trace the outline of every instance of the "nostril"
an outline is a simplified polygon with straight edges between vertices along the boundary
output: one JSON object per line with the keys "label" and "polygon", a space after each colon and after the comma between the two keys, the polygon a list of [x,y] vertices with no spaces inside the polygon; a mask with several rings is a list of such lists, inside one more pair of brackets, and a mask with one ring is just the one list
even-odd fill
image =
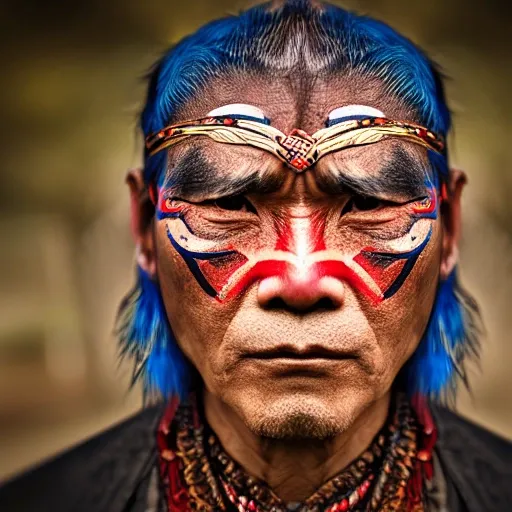
{"label": "nostril", "polygon": [[337,279],[328,276],[317,277],[312,273],[307,280],[299,273],[289,273],[282,277],[271,276],[260,281],[258,288],[258,302],[261,307],[267,310],[284,310],[302,313],[313,311],[331,311],[341,307],[344,300],[344,283]]}
{"label": "nostril", "polygon": [[268,310],[277,310],[288,309],[287,305],[283,299],[279,297],[276,297],[271,299],[266,303],[262,305],[263,309]]}
{"label": "nostril", "polygon": [[338,309],[338,305],[334,301],[327,297],[322,298],[308,307],[297,307],[279,297],[276,297],[269,300],[266,304],[262,305],[263,309],[268,310],[283,310],[292,312],[298,314],[306,314],[317,311],[332,311]]}
{"label": "nostril", "polygon": [[335,303],[335,301],[328,297],[322,297],[315,306],[315,309],[332,311],[338,309],[339,305]]}

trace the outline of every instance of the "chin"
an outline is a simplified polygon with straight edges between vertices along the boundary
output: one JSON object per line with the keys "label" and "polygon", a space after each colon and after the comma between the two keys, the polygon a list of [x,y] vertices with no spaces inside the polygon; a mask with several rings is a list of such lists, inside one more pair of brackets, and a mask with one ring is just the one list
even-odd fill
{"label": "chin", "polygon": [[259,401],[252,400],[243,414],[247,427],[255,434],[262,437],[279,440],[324,440],[335,437],[348,429],[355,419],[356,413],[355,408],[348,406],[350,404],[330,403],[324,399],[309,396],[302,396],[298,393],[293,395],[283,396],[273,400],[266,399]]}

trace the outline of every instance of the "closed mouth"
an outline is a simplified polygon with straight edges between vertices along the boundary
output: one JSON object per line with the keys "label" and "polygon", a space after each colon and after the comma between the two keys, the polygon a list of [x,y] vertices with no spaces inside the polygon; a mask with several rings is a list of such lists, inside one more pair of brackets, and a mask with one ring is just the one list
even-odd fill
{"label": "closed mouth", "polygon": [[329,360],[341,360],[354,359],[358,357],[353,353],[347,352],[341,352],[329,350],[322,347],[317,347],[302,351],[286,348],[278,348],[271,350],[251,353],[244,356],[245,358],[252,359],[268,360],[281,359],[308,360],[320,359]]}

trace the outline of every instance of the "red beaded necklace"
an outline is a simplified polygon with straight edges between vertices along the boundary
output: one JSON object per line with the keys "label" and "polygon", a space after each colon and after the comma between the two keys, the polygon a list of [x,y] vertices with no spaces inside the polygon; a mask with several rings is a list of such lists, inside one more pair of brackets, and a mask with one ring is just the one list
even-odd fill
{"label": "red beaded necklace", "polygon": [[417,416],[403,396],[398,396],[396,402],[395,411],[391,419],[374,440],[368,449],[342,472],[327,482],[303,503],[286,504],[279,499],[265,483],[252,477],[224,452],[220,443],[213,432],[201,422],[195,400],[178,407],[178,400],[171,401],[162,419],[158,432],[158,441],[161,475],[166,489],[169,512],[203,511],[274,512],[344,512],[355,511],[424,512],[424,479],[432,479],[431,455],[435,440],[435,431],[432,420],[424,403],[414,404],[424,427],[420,430]]}

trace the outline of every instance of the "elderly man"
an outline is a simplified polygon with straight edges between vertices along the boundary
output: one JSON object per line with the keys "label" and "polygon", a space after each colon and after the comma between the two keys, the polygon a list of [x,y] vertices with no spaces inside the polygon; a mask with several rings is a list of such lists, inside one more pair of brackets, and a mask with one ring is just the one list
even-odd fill
{"label": "elderly man", "polygon": [[123,353],[135,359],[134,379],[142,378],[148,400],[160,395],[166,400],[11,484],[0,493],[1,510],[140,511],[450,511],[512,511],[511,444],[465,421],[438,405],[453,396],[457,378],[465,379],[465,358],[478,354],[478,315],[472,299],[460,288],[456,275],[463,173],[449,168],[446,139],[451,123],[438,70],[418,48],[384,24],[326,4],[293,0],[257,6],[237,16],[212,22],[179,43],[160,60],[152,72],[141,123],[146,142],[143,169],[129,173],[133,232],[137,246],[138,284],[120,306],[119,332]]}

